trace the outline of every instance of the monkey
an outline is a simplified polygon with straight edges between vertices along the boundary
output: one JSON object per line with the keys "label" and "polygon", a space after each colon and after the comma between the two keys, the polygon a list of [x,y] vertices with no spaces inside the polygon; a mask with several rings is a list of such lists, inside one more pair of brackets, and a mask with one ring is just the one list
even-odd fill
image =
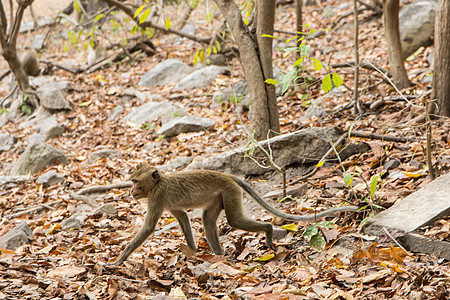
{"label": "monkey", "polygon": [[41,72],[41,70],[39,66],[39,61],[37,53],[32,47],[27,46],[25,47],[25,51],[23,54],[21,58],[21,63],[22,67],[27,75],[28,76],[39,76]]}
{"label": "monkey", "polygon": [[95,40],[91,43],[94,45],[90,46],[89,45],[88,56],[88,66],[94,65],[96,63],[102,60],[106,57],[106,49],[100,44],[98,40]]}
{"label": "monkey", "polygon": [[295,221],[310,221],[339,212],[358,211],[358,206],[348,206],[330,209],[314,215],[302,216],[291,215],[280,211],[272,207],[264,200],[246,183],[235,176],[211,170],[197,170],[165,175],[161,173],[157,168],[145,163],[140,163],[129,179],[132,181],[131,195],[135,199],[147,198],[147,210],[142,227],[122,252],[113,264],[118,266],[124,262],[132,252],[144,242],[148,236],[154,232],[156,224],[165,210],[171,213],[177,220],[184,234],[189,247],[197,251],[190,222],[184,209],[193,208],[203,208],[202,218],[206,239],[213,252],[217,255],[224,255],[219,240],[217,221],[220,211],[225,210],[226,217],[230,226],[251,232],[265,232],[266,236],[265,242],[268,248],[276,250],[272,243],[273,229],[271,224],[250,219],[244,212],[241,188],[251,196],[259,204],[269,212],[286,220]]}

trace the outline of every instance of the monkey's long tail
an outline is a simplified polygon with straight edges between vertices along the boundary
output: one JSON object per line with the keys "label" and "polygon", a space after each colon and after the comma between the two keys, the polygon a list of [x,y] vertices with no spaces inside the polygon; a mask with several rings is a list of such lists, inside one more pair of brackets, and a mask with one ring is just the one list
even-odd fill
{"label": "monkey's long tail", "polygon": [[265,209],[269,212],[273,214],[286,220],[295,221],[313,221],[319,218],[330,215],[340,212],[352,212],[360,210],[357,206],[346,206],[333,208],[316,214],[304,216],[300,216],[288,214],[283,212],[276,209],[270,205],[264,200],[247,184],[237,177],[231,176],[233,180],[253,198]]}

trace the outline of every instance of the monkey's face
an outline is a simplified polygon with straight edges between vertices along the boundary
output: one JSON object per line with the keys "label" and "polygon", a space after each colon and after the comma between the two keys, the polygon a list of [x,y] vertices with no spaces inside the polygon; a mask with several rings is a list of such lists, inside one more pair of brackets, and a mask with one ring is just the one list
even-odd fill
{"label": "monkey's face", "polygon": [[131,175],[130,179],[133,183],[132,190],[131,188],[131,193],[134,199],[148,198],[148,194],[158,181],[160,177],[159,171],[154,167],[148,164],[144,164],[140,163],[134,173]]}

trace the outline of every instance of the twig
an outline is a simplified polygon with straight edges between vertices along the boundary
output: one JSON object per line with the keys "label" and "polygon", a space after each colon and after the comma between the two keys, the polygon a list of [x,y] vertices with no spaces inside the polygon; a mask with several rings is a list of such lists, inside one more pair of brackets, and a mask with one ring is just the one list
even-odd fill
{"label": "twig", "polygon": [[389,232],[385,227],[382,227],[384,231],[387,235],[388,236],[395,242],[395,244],[399,246],[400,248],[406,252],[408,252],[402,245],[398,243],[398,242]]}
{"label": "twig", "polygon": [[350,136],[364,138],[381,140],[388,141],[405,143],[408,142],[414,142],[414,140],[410,138],[402,137],[389,136],[372,133],[354,132],[353,130],[350,134]]}
{"label": "twig", "polygon": [[432,133],[431,122],[429,110],[428,100],[424,96],[423,98],[425,109],[426,123],[427,121],[426,128],[426,152],[428,169],[430,176],[431,180],[435,180],[434,170],[433,172],[432,155],[431,143]]}
{"label": "twig", "polygon": [[7,219],[11,219],[22,215],[37,211],[44,209],[54,209],[50,207],[50,206],[62,203],[63,201],[61,200],[57,200],[59,201],[56,201],[44,204],[40,204],[32,207],[23,211],[6,216]]}
{"label": "twig", "polygon": [[118,188],[116,189],[124,188],[128,188],[132,187],[132,182],[130,181],[126,181],[124,182],[120,182],[108,185],[97,185],[88,187],[80,190],[77,194],[80,195],[93,193],[106,192],[113,189]]}
{"label": "twig", "polygon": [[[336,149],[344,140],[348,134],[349,133],[345,133],[340,136],[340,137],[332,146],[322,157],[319,161],[325,161],[333,152],[337,152]],[[296,179],[289,183],[289,185],[293,185],[313,175],[318,171],[319,167],[316,166],[315,168],[306,174],[297,179]]]}
{"label": "twig", "polygon": [[[359,63],[359,66],[368,70],[373,71],[377,71],[377,73],[380,69],[383,73],[390,75],[389,71],[373,62],[367,63],[369,62],[363,61]],[[355,62],[353,61],[347,61],[349,62],[339,63],[338,63],[330,65],[331,68],[338,68],[353,67],[355,66]]]}

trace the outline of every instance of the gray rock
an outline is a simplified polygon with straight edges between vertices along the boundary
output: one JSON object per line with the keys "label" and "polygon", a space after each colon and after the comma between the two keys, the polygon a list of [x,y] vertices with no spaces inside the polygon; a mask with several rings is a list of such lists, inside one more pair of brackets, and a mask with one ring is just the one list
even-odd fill
{"label": "gray rock", "polygon": [[158,86],[168,84],[175,83],[185,77],[193,71],[193,69],[184,63],[175,59],[169,59],[160,63],[152,69],[145,73],[137,85],[142,86]]}
{"label": "gray rock", "polygon": [[92,162],[102,158],[113,158],[118,156],[119,154],[116,150],[110,149],[103,149],[94,152],[89,156],[88,161],[88,162]]}
{"label": "gray rock", "polygon": [[197,70],[186,76],[173,88],[173,91],[178,91],[189,90],[197,88],[204,88],[208,86],[213,80],[215,80],[218,75],[223,74],[230,73],[229,69],[223,67],[215,66],[207,66],[207,67]]}
{"label": "gray rock", "polygon": [[225,66],[226,64],[226,56],[223,54],[211,54],[207,59],[207,63],[210,65]]}
{"label": "gray rock", "polygon": [[60,163],[67,164],[68,160],[62,151],[44,143],[36,143],[34,144],[29,144],[24,151],[13,165],[11,170],[10,175],[25,175],[30,172],[35,173],[41,170],[47,166],[56,163]]}
{"label": "gray rock", "polygon": [[44,85],[39,87],[36,92],[40,100],[41,105],[45,108],[51,110],[62,110],[71,109],[70,103],[66,100],[63,92],[57,84],[50,84]]}
{"label": "gray rock", "polygon": [[234,99],[234,101],[238,103],[243,103],[242,99],[248,94],[248,87],[246,81],[242,81],[235,84],[234,88],[228,88],[221,91],[216,92],[213,96],[212,102],[210,108],[214,108],[220,106],[223,102],[227,102],[232,99]]}
{"label": "gray rock", "polygon": [[94,210],[92,214],[95,215],[101,215],[105,213],[109,215],[113,215],[117,213],[117,209],[111,204],[104,204]]}
{"label": "gray rock", "polygon": [[7,151],[11,149],[16,142],[16,138],[8,133],[0,133],[0,152]]}
{"label": "gray rock", "polygon": [[120,96],[123,97],[127,97],[134,98],[134,97],[140,100],[145,101],[161,101],[165,99],[160,95],[158,94],[154,94],[150,92],[144,92],[133,89],[127,89],[123,91]]}
{"label": "gray rock", "polygon": [[40,50],[43,46],[45,39],[45,35],[39,34],[33,37],[31,44],[32,48],[34,48],[36,50]]}
{"label": "gray rock", "polygon": [[52,138],[63,134],[65,130],[64,127],[60,126],[57,121],[55,115],[54,117],[53,115],[49,117],[41,120],[37,123],[36,129],[36,133],[33,134],[28,140],[29,143],[42,142],[44,142]]}
{"label": "gray rock", "polygon": [[22,244],[31,242],[33,238],[33,234],[31,229],[26,221],[22,221],[19,225],[16,226],[4,235],[0,237],[0,247],[5,249],[14,250],[21,246]]}
{"label": "gray rock", "polygon": [[[268,145],[270,145],[274,161],[279,166],[288,166],[294,164],[317,163],[330,148],[330,142],[335,143],[342,133],[338,128],[323,128],[313,127],[282,135],[260,142],[260,145],[268,151]],[[201,169],[210,169],[235,174],[249,175],[262,174],[269,170],[259,167],[256,163],[245,155],[247,149],[237,148],[205,159],[201,161],[192,163],[187,168],[188,170]],[[346,146],[340,154],[340,158],[344,159],[355,152],[367,150],[367,148]],[[265,158],[260,150],[256,149],[254,153],[254,157]]]}
{"label": "gray rock", "polygon": [[64,179],[62,175],[55,173],[57,172],[53,170],[48,172],[47,172],[38,177],[37,181],[36,182],[46,188],[54,184],[60,183],[64,182]]}
{"label": "gray rock", "polygon": [[172,103],[168,101],[162,102],[150,102],[143,105],[137,108],[124,117],[120,122],[130,122],[134,123],[137,128],[140,128],[143,124],[152,122],[156,121],[159,117],[163,116],[164,121],[168,122],[172,119],[179,116],[183,116],[187,113],[183,109]]}
{"label": "gray rock", "polygon": [[61,222],[60,224],[63,229],[79,228],[82,227],[85,221],[89,215],[87,212],[83,212],[81,213],[75,214],[67,219]]}
{"label": "gray rock", "polygon": [[41,76],[37,77],[30,77],[30,84],[34,86],[43,86],[50,85],[64,92],[68,92],[73,90],[73,88],[72,84],[68,81],[62,81],[56,76]]}
{"label": "gray rock", "polygon": [[164,172],[168,172],[180,170],[184,168],[190,164],[193,161],[194,157],[190,157],[180,156],[178,157],[176,157],[171,163],[163,165],[159,169]]}
{"label": "gray rock", "polygon": [[195,116],[187,116],[183,117],[174,119],[161,127],[157,132],[157,134],[162,135],[169,137],[175,136],[181,133],[194,132],[198,131],[207,130],[214,126],[215,122],[212,120],[207,118],[203,118]]}
{"label": "gray rock", "polygon": [[118,118],[122,112],[124,108],[122,105],[118,105],[110,111],[108,118],[109,121],[113,121],[117,119],[119,119]]}
{"label": "gray rock", "polygon": [[402,9],[399,14],[399,25],[402,47],[403,58],[405,59],[416,51],[419,47],[423,46],[426,47],[432,44],[431,38],[434,34],[435,14],[437,7],[437,0],[416,0]]}

